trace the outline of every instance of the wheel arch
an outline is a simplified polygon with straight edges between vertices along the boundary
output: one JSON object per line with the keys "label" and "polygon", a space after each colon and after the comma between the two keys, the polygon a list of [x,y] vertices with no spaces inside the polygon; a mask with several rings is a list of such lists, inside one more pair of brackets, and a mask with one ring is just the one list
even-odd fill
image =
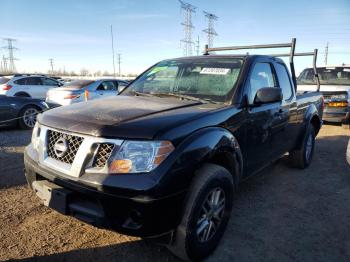
{"label": "wheel arch", "polygon": [[[18,112],[17,116],[18,118],[21,117],[22,113],[23,115],[24,110],[25,110],[30,107],[32,107],[36,108],[39,112],[40,113],[43,109],[39,106],[33,103],[28,103],[30,104],[26,104],[22,106],[22,107]],[[18,119],[17,121],[18,123],[20,119]]]}
{"label": "wheel arch", "polygon": [[180,164],[182,159],[189,161],[188,158],[190,156],[191,167],[193,171],[191,181],[195,175],[195,171],[197,170],[206,163],[211,163],[219,165],[227,169],[232,175],[234,179],[235,185],[237,185],[243,173],[243,159],[241,149],[238,141],[232,133],[226,129],[221,127],[208,127],[199,130],[190,135],[185,141],[183,141],[179,147],[180,154],[177,157]]}
{"label": "wheel arch", "polygon": [[24,91],[20,91],[18,92],[17,92],[13,95],[16,96],[29,97],[30,99],[31,95]]}

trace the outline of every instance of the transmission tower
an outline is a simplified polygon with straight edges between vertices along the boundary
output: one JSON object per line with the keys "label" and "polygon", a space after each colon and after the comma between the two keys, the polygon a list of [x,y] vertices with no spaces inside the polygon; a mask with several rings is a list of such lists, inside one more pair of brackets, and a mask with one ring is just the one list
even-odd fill
{"label": "transmission tower", "polygon": [[214,36],[216,36],[218,35],[215,30],[214,27],[214,21],[218,20],[218,17],[215,15],[211,13],[209,13],[205,11],[203,11],[204,14],[207,19],[208,23],[208,27],[202,31],[207,34],[208,48],[213,47],[213,44]]}
{"label": "transmission tower", "polygon": [[324,62],[326,66],[328,63],[328,54],[329,44],[327,41],[327,44],[325,48],[325,55]]}
{"label": "transmission tower", "polygon": [[192,5],[181,0],[179,0],[179,1],[181,5],[181,10],[183,11],[184,21],[180,24],[183,26],[184,34],[184,39],[180,40],[183,45],[183,52],[184,56],[188,56],[192,55],[193,51],[194,42],[192,40],[192,34],[194,27],[192,24],[192,13],[195,13],[196,7]]}
{"label": "transmission tower", "polygon": [[18,50],[16,49],[18,48],[14,47],[13,43],[16,42],[16,39],[8,38],[3,38],[3,40],[7,42],[7,45],[8,46],[2,47],[8,51],[8,57],[6,57],[6,66],[7,70],[9,73],[13,73],[16,72],[16,69],[14,61],[19,59],[14,57],[14,50]]}
{"label": "transmission tower", "polygon": [[3,54],[1,65],[1,72],[6,73],[8,72],[7,65],[7,59]]}

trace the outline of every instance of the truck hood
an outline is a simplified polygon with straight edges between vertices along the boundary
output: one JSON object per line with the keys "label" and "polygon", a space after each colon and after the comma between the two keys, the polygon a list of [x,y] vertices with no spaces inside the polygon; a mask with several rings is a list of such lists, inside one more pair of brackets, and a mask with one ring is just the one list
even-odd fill
{"label": "truck hood", "polygon": [[169,128],[192,120],[211,111],[215,110],[224,106],[216,104],[204,104],[195,101],[181,100],[173,98],[143,97],[139,96],[118,96],[102,99],[89,101],[85,103],[79,103],[68,106],[56,108],[41,114],[38,119],[39,123],[50,127],[66,131],[95,136],[119,138],[144,139],[152,139],[157,133]]}

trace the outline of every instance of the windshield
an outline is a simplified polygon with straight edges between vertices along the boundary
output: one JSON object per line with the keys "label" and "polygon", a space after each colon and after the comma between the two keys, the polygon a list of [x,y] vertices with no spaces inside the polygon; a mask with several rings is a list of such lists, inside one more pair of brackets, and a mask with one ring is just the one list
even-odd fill
{"label": "windshield", "polygon": [[89,85],[95,81],[89,80],[76,80],[65,84],[64,86],[67,87],[73,87],[81,89]]}
{"label": "windshield", "polygon": [[[327,85],[350,85],[350,67],[334,67],[330,68],[324,67],[326,68],[317,68],[317,70],[320,80],[320,84]],[[314,73],[313,69],[305,69],[301,74],[298,79],[298,84],[305,85],[312,85],[316,84],[316,82],[314,78]]]}
{"label": "windshield", "polygon": [[243,60],[235,58],[209,58],[193,59],[169,60],[163,61],[154,66],[144,73],[136,80],[131,84],[123,94],[132,95],[151,95],[163,97],[177,97],[183,99],[187,99],[194,98],[194,100],[199,99],[215,102],[225,102],[232,93],[242,66]]}

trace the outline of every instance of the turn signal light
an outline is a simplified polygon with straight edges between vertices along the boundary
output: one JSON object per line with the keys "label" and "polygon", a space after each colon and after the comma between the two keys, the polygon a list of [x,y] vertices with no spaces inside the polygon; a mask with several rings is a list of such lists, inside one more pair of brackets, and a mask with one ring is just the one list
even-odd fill
{"label": "turn signal light", "polygon": [[328,107],[346,107],[348,106],[348,102],[329,102],[328,105]]}
{"label": "turn signal light", "polygon": [[128,159],[122,159],[118,160],[114,160],[110,165],[109,170],[111,173],[128,173],[131,171],[132,167],[132,161]]}
{"label": "turn signal light", "polygon": [[11,89],[13,87],[10,85],[5,85],[3,88],[4,91],[7,91]]}

